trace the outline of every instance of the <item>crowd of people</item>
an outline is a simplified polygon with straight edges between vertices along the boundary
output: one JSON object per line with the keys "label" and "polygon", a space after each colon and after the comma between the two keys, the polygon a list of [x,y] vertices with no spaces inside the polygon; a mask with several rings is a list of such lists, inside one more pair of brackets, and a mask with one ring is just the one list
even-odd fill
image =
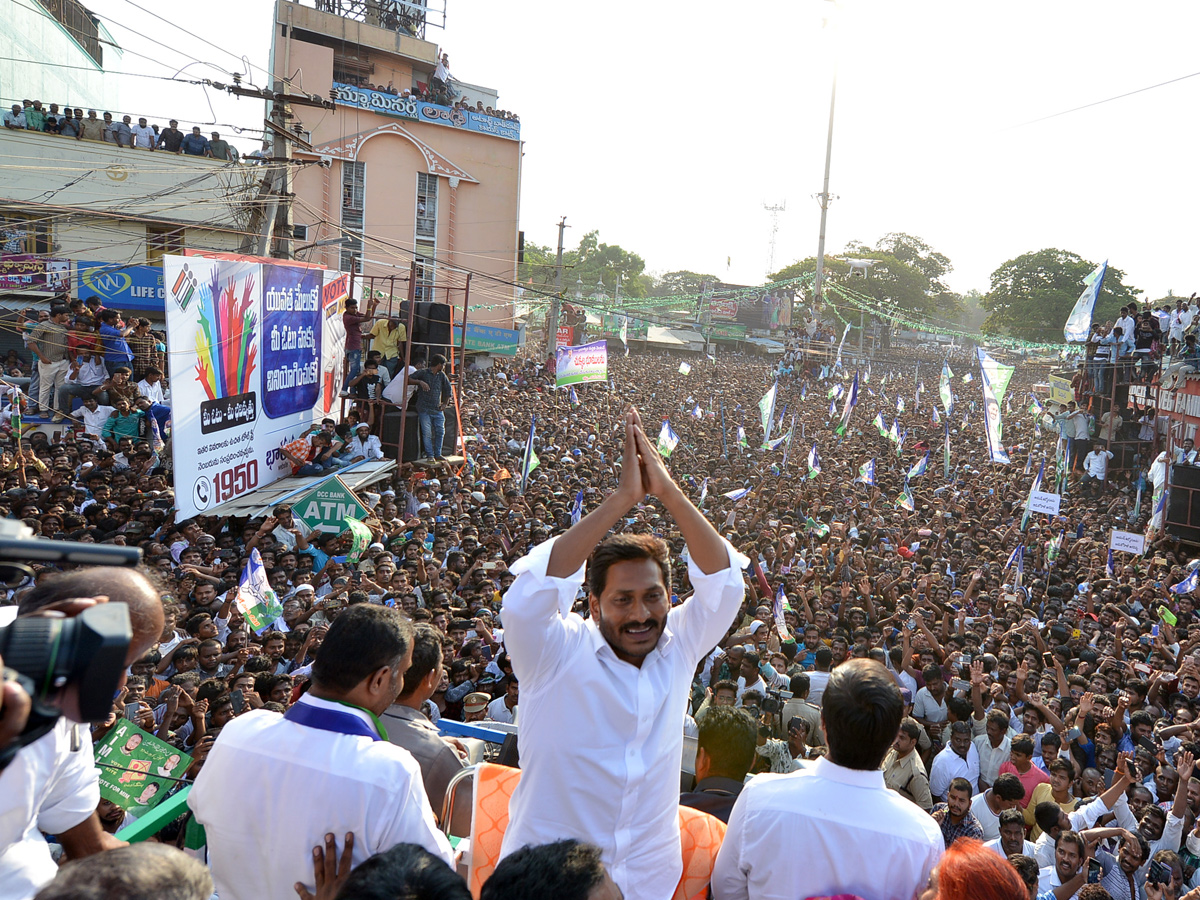
{"label": "crowd of people", "polygon": [[44,106],[41,100],[26,99],[3,113],[3,125],[7,130],[40,132],[74,139],[110,143],[126,149],[169,152],[173,154],[206,157],[236,163],[239,159],[238,150],[215,131],[205,138],[199,126],[193,126],[189,134],[179,129],[177,120],[171,119],[164,129],[157,123],[149,125],[147,117],[139,117],[135,125],[132,115],[123,115],[119,121],[107,110],[101,115],[94,109],[74,108],[53,103]]}
{"label": "crowd of people", "polygon": [[[0,510],[43,536],[140,547],[160,618],[131,646],[128,676],[94,742],[126,718],[189,757],[190,811],[158,832],[158,842],[183,847],[193,816],[207,840],[185,852],[207,863],[221,898],[307,896],[465,897],[442,827],[447,786],[479,750],[438,733],[439,722],[517,725],[521,770],[500,863],[481,896],[670,898],[680,879],[680,806],[719,821],[710,878],[715,899],[814,896],[1178,899],[1200,883],[1200,741],[1200,635],[1188,549],[1159,528],[1142,556],[1108,552],[1111,531],[1145,532],[1154,509],[1137,501],[1137,472],[1116,471],[1097,500],[1085,491],[1087,468],[1067,471],[1058,515],[1024,514],[1033,474],[1045,460],[1045,485],[1056,484],[1056,444],[1065,425],[1029,405],[1049,369],[1018,360],[1002,416],[1010,466],[991,462],[977,381],[965,382],[967,350],[952,350],[954,406],[947,409],[936,388],[947,354],[937,349],[857,356],[817,314],[789,332],[782,360],[721,351],[684,369],[667,352],[609,353],[609,383],[555,391],[553,371],[531,355],[470,366],[461,381],[461,447],[444,447],[431,427],[429,457],[464,455],[464,466],[401,464],[392,479],[359,492],[373,539],[357,559],[348,534],[314,533],[286,503],[262,517],[173,518],[169,420],[158,418],[162,351],[109,357],[140,325],[100,313],[99,345],[85,345],[96,311],[56,309],[30,332],[40,358],[58,342],[99,366],[84,422],[105,395],[118,405],[97,428],[17,441],[0,459],[6,477]],[[123,896],[154,896],[153,878],[175,878],[207,897],[208,871],[150,844],[91,855],[141,814],[98,799],[0,834],[0,897],[73,897],[71,885],[124,877]],[[371,307],[353,323],[361,338],[347,392],[376,403],[381,369],[431,414],[446,404],[435,357],[402,374],[366,331],[380,322]],[[255,634],[238,605],[238,578],[256,556],[283,608],[275,625]],[[31,613],[67,575],[36,564],[31,583],[11,590],[7,601]],[[359,412],[353,421],[316,423],[322,447],[352,433],[363,451],[379,425]],[[1067,437],[1089,439],[1103,427],[1083,389]],[[766,446],[759,399],[777,382],[774,413]],[[696,744],[694,775],[678,786],[684,737]],[[679,439],[664,461],[655,442],[664,420]],[[845,393],[857,374],[857,405],[841,433]],[[71,835],[89,822],[106,838]],[[55,872],[52,851],[74,860]]]}

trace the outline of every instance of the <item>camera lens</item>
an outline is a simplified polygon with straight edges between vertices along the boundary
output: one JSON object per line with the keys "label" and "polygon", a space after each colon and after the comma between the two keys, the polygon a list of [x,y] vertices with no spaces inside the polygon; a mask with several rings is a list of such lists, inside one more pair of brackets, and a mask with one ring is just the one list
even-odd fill
{"label": "camera lens", "polygon": [[36,616],[16,619],[8,628],[0,629],[0,653],[6,666],[26,676],[33,682],[36,692],[35,701],[44,701],[70,673],[73,654],[66,651],[65,645],[69,645],[73,622],[68,619]]}

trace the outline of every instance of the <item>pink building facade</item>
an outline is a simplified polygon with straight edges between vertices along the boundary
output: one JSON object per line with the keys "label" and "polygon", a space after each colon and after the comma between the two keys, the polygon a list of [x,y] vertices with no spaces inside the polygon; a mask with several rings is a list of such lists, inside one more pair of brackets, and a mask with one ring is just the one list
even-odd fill
{"label": "pink building facade", "polygon": [[370,0],[304,0],[317,5],[277,0],[272,66],[279,89],[333,99],[334,111],[295,104],[289,126],[312,148],[293,147],[293,157],[321,164],[296,166],[291,183],[293,223],[300,227],[295,245],[323,244],[296,252],[299,258],[368,276],[405,278],[414,256],[418,264],[417,299],[452,303],[461,310],[466,273],[472,272],[469,323],[511,329],[515,311],[522,146],[519,121],[495,108],[496,92],[457,84],[459,105],[441,105],[404,94],[429,90],[439,57],[438,45],[422,39],[423,26],[413,29],[410,16],[402,26],[390,9],[420,13],[424,4]]}

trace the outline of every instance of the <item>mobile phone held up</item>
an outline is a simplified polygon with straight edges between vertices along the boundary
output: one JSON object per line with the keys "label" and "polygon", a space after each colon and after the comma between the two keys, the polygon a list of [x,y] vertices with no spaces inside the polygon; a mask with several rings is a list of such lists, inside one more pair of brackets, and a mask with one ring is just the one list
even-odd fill
{"label": "mobile phone held up", "polygon": [[1102,866],[1100,862],[1094,859],[1088,860],[1087,884],[1098,884],[1102,876]]}

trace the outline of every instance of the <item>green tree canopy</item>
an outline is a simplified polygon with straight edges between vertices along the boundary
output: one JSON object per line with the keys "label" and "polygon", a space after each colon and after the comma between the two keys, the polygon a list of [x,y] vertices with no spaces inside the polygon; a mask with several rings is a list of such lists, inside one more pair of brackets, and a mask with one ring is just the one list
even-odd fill
{"label": "green tree canopy", "polygon": [[[575,249],[564,249],[563,260],[562,289],[565,298],[570,301],[578,290],[582,293],[585,303],[594,295],[602,291],[610,300],[615,294],[619,275],[621,297],[637,298],[649,296],[655,285],[654,279],[645,272],[645,262],[640,256],[617,245],[604,244],[599,241],[598,232],[593,230],[585,234]],[[519,279],[522,286],[553,292],[555,277],[556,249],[527,241],[524,248],[524,259],[519,268]]]}
{"label": "green tree canopy", "polygon": [[[1063,327],[1084,286],[1084,278],[1099,265],[1068,251],[1050,248],[1026,253],[1004,263],[991,274],[991,287],[981,303],[989,313],[983,325],[984,333],[1004,333],[1023,340],[1054,343],[1063,341]],[[1138,290],[1124,283],[1125,274],[1110,264],[1093,312],[1093,322],[1113,320],[1121,307],[1137,301]]]}
{"label": "green tree canopy", "polygon": [[[833,280],[872,298],[883,308],[893,307],[902,312],[953,317],[962,311],[962,298],[947,288],[942,279],[952,268],[947,257],[936,251],[919,238],[900,232],[892,232],[882,237],[873,248],[859,241],[850,241],[841,254],[825,256],[825,269],[832,274]],[[809,257],[771,275],[771,281],[784,280],[815,272],[816,264],[815,257]],[[850,275],[850,267],[843,257],[879,260],[863,278],[860,274]]]}

